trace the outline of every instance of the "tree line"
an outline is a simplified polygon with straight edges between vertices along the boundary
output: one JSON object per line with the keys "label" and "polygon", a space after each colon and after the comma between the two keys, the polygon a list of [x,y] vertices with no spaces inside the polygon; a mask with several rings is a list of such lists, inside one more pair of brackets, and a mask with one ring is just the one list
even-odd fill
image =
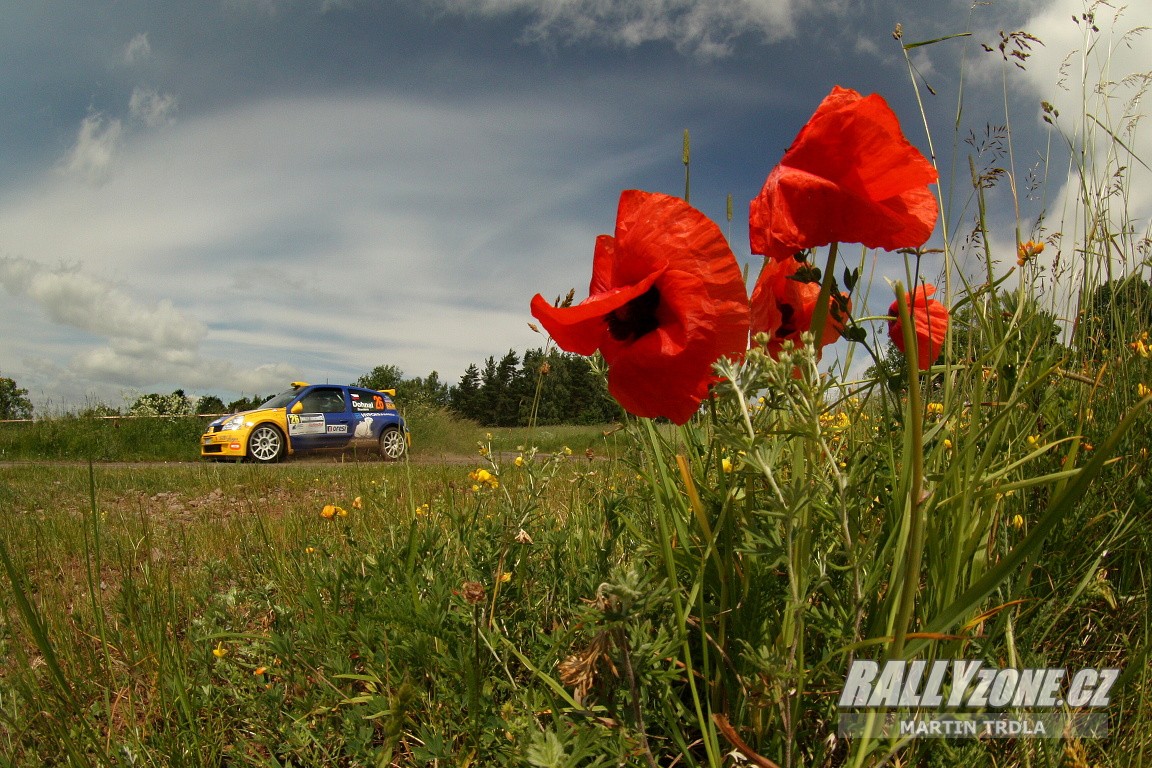
{"label": "tree line", "polygon": [[522,357],[512,349],[498,359],[491,355],[482,365],[470,364],[457,383],[450,385],[441,380],[435,370],[426,377],[407,378],[397,366],[383,364],[353,382],[358,386],[374,389],[395,389],[400,404],[421,404],[448,409],[458,416],[489,426],[526,426],[535,414],[536,424],[586,424],[605,423],[619,418],[620,408],[608,393],[605,380],[591,368],[588,358],[568,353],[537,348],[525,351]]}

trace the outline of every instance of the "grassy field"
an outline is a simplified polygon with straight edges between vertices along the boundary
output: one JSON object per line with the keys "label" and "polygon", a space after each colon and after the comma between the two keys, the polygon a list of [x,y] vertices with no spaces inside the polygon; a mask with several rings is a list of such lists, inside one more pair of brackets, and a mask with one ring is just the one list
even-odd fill
{"label": "grassy field", "polygon": [[[615,447],[591,459],[572,451],[480,455],[470,465],[429,463],[137,464],[133,466],[36,462],[0,467],[4,623],[0,637],[0,759],[8,765],[608,765],[648,763],[644,755],[682,755],[681,764],[707,763],[702,732],[695,728],[685,664],[707,662],[698,648],[681,657],[683,646],[724,600],[700,532],[684,519],[671,537],[661,528],[665,499],[652,487],[641,451]],[[1135,438],[1094,493],[1063,515],[1033,563],[1019,567],[975,613],[984,617],[936,651],[1032,666],[1115,666],[1125,671],[1112,696],[1110,740],[919,741],[905,747],[931,764],[1142,765],[1150,747],[1149,611],[1143,561],[1151,541],[1139,443]],[[847,741],[832,736],[843,655],[854,624],[883,613],[885,588],[852,588],[852,579],[813,576],[838,560],[835,507],[817,508],[806,522],[816,554],[800,569],[779,551],[780,519],[750,461],[731,470],[700,452],[735,422],[718,412],[712,424],[650,433],[662,449],[692,457],[694,486],[719,532],[726,514],[758,496],[730,547],[728,577],[743,581],[723,631],[739,639],[712,695],[735,683],[748,689],[730,714],[753,751],[781,756],[795,743],[795,764],[837,764],[847,758]],[[878,445],[876,421],[886,425],[882,399],[858,403],[848,420],[824,413],[824,443],[852,477],[852,498],[886,484],[879,463],[860,454],[860,444]],[[980,547],[1007,556],[1044,518],[1045,485],[1006,483]],[[804,695],[773,694],[774,686],[795,677],[776,649],[796,646],[787,634],[788,572],[811,578],[804,642],[809,658]],[[669,543],[681,574],[710,607],[683,626],[676,617],[684,608],[659,572]],[[1051,388],[1052,402],[1087,391],[1100,416],[1094,441],[1105,450],[1115,389],[1066,381]],[[884,512],[866,500],[848,501],[859,541],[884,526]],[[1037,413],[1009,425],[1014,458],[1029,454]],[[765,444],[791,452],[796,440],[775,438]],[[1019,474],[1035,479],[1060,470],[1056,458],[1048,469]],[[986,422],[971,438],[988,441],[996,431]],[[720,670],[692,672],[704,683]],[[930,467],[946,454],[938,441]]]}
{"label": "grassy field", "polygon": [[[388,765],[390,755],[464,765],[466,755],[509,755],[529,741],[543,712],[562,703],[515,658],[522,650],[544,664],[561,653],[574,612],[619,559],[618,530],[606,503],[613,465],[560,455],[555,460],[503,472],[501,485],[473,482],[469,467],[356,464],[87,467],[39,465],[0,468],[4,563],[12,583],[0,592],[7,617],[0,640],[0,755],[6,764]],[[531,488],[537,469],[555,477],[547,491]]]}

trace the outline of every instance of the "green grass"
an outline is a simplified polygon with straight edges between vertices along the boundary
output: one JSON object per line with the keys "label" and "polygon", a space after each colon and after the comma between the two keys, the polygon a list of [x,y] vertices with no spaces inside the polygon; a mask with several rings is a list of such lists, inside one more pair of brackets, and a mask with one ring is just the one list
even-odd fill
{"label": "green grass", "polygon": [[[97,468],[25,466],[0,469],[4,560],[13,584],[0,592],[6,619],[0,639],[0,755],[8,765],[165,763],[178,754],[189,764],[385,764],[388,752],[457,764],[464,754],[509,755],[534,738],[538,714],[562,703],[518,662],[505,642],[541,661],[563,652],[562,640],[574,614],[621,557],[621,545],[604,501],[603,467],[559,457],[539,466],[506,469],[499,488],[473,490],[466,468],[367,464],[258,467],[239,465]],[[543,494],[532,488],[531,472],[555,472],[557,482]],[[334,504],[349,514],[326,519],[319,512]],[[470,603],[469,583],[484,596]]]}

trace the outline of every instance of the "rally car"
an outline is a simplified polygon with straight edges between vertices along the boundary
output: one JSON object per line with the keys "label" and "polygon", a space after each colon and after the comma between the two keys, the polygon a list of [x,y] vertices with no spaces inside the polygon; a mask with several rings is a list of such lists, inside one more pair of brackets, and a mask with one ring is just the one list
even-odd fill
{"label": "rally car", "polygon": [[409,445],[410,436],[393,400],[394,390],[378,391],[346,385],[310,385],[305,382],[293,382],[290,389],[271,398],[256,409],[218,418],[209,424],[201,439],[201,457],[214,460],[249,460],[260,463],[273,463],[294,453],[367,447],[379,451],[385,460],[393,461],[403,457]]}

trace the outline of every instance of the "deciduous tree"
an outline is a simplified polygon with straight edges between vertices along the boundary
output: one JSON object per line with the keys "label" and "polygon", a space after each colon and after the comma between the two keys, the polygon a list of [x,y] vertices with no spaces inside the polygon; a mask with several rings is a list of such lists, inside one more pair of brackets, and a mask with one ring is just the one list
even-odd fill
{"label": "deciduous tree", "polygon": [[20,388],[12,378],[0,377],[0,419],[22,419],[31,418],[33,411],[33,405],[27,397],[28,393],[26,389]]}

